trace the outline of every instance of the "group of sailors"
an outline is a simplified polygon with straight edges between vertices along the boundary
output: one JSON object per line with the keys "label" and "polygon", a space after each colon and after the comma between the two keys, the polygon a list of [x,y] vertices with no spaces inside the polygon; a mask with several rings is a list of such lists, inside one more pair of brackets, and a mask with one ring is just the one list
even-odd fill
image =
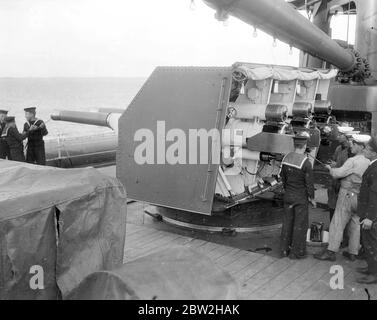
{"label": "group of sailors", "polygon": [[[46,165],[45,147],[43,137],[47,135],[48,133],[46,126],[43,120],[36,118],[36,107],[29,107],[24,109],[26,121],[24,124],[22,133],[19,132],[17,128],[14,116],[8,116],[8,111],[0,109],[0,159],[5,159],[42,165]],[[26,157],[25,157],[23,141],[27,138],[26,151]]]}
{"label": "group of sailors", "polygon": [[[328,247],[313,257],[320,260],[336,261],[336,254],[344,243],[345,230],[348,229],[348,250],[343,251],[343,256],[353,262],[358,258],[367,260],[367,267],[356,269],[360,273],[364,275],[356,281],[366,284],[377,283],[377,137],[348,133],[340,127],[338,137],[339,145],[335,151],[333,158],[325,167],[329,172],[332,180],[328,190],[330,219]],[[281,238],[281,255],[294,259],[301,259],[306,257],[306,242],[308,226],[308,207],[310,202],[315,208],[313,177],[312,166],[306,153],[307,143],[310,136],[305,132],[294,137],[294,152],[288,153],[282,161],[281,176],[285,191],[284,196],[284,214]]]}

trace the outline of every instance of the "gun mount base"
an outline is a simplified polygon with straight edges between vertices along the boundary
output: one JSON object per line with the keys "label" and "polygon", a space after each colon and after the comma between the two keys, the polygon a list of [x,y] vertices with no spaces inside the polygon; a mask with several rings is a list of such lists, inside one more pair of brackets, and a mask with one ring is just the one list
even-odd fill
{"label": "gun mount base", "polygon": [[221,233],[225,235],[234,235],[238,233],[270,232],[280,230],[283,212],[283,207],[278,203],[271,201],[256,200],[252,202],[246,203],[221,212],[215,212],[210,216],[205,216],[200,214],[168,208],[155,206],[148,206],[144,211],[148,214],[171,225],[181,228],[189,229],[194,231],[198,231],[214,233]]}

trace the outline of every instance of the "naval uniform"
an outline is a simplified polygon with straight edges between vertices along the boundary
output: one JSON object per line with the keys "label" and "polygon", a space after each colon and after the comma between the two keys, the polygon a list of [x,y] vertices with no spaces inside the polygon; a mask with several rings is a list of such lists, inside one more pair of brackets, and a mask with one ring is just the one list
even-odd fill
{"label": "naval uniform", "polygon": [[283,223],[281,235],[281,252],[288,252],[292,253],[298,257],[306,255],[306,236],[308,228],[308,210],[309,198],[314,199],[314,188],[313,181],[312,166],[306,155],[293,152],[286,154],[282,162],[282,168],[280,173],[285,191],[284,196],[284,210]]}
{"label": "naval uniform", "polygon": [[362,155],[356,155],[346,160],[342,167],[330,169],[330,173],[333,178],[340,179],[341,184],[334,215],[331,221],[329,231],[329,241],[328,250],[334,252],[338,252],[343,237],[343,233],[348,223],[349,243],[348,252],[351,254],[357,255],[359,250],[360,242],[360,230],[359,217],[356,213],[358,196],[363,175],[370,163],[370,161]]}
{"label": "naval uniform", "polygon": [[23,149],[23,145],[22,141],[26,138],[27,134],[27,133],[20,134],[17,128],[15,127],[5,127],[2,133],[1,137],[6,143],[9,149],[10,160],[24,162],[25,160]]}
{"label": "naval uniform", "polygon": [[366,218],[373,221],[372,228],[369,230],[362,229],[362,242],[368,266],[368,270],[372,275],[377,275],[377,159],[373,161],[363,175],[358,202],[358,207],[357,211],[360,218],[362,220]]}
{"label": "naval uniform", "polygon": [[[26,154],[26,162],[41,165],[46,165],[45,151],[45,147],[43,139],[43,136],[47,135],[48,133],[47,129],[43,121],[39,119],[34,119],[36,120],[26,122],[24,125],[24,132],[29,132],[28,137],[27,149]],[[38,126],[38,129],[31,131],[29,131],[32,125]],[[42,123],[44,125],[41,127]]]}
{"label": "naval uniform", "polygon": [[8,158],[10,161],[9,149],[7,144],[5,140],[2,138],[1,137],[2,134],[4,129],[5,129],[6,123],[4,122],[2,123],[0,123],[0,159],[4,159]]}

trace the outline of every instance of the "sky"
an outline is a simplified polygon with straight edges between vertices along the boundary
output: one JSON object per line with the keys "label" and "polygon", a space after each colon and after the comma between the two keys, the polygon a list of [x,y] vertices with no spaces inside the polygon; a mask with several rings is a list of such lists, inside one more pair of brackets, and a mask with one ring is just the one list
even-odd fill
{"label": "sky", "polygon": [[[272,37],[258,30],[256,38],[252,27],[234,18],[230,18],[226,26],[214,18],[214,10],[208,7],[200,0],[195,0],[195,11],[190,8],[190,0],[145,0],[141,1],[121,0],[0,0],[0,77],[147,77],[156,66],[180,65],[215,66],[228,66],[237,61],[289,65],[297,66],[299,53],[295,48],[290,55],[289,45],[279,42],[274,48]],[[333,19],[333,38],[346,39],[346,16],[338,16]],[[350,43],[354,42],[354,19],[350,21]]]}

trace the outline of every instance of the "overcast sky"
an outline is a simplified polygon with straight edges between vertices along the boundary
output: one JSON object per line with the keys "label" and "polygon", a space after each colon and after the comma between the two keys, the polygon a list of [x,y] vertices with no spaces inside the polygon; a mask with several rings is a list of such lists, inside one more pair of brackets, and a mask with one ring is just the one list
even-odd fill
{"label": "overcast sky", "polygon": [[[289,46],[278,42],[277,47],[272,46],[272,38],[258,30],[258,37],[253,37],[253,28],[231,17],[227,27],[214,19],[214,11],[206,6],[199,0],[195,0],[196,6],[195,10],[190,10],[190,0],[37,0],[0,0],[0,76],[22,77],[97,76],[148,76],[157,65],[229,65],[237,61],[292,65],[298,65],[298,50],[289,55]],[[333,24],[333,34],[335,38],[346,39],[346,17],[337,17]],[[354,22],[352,18],[349,40],[354,41]]]}

